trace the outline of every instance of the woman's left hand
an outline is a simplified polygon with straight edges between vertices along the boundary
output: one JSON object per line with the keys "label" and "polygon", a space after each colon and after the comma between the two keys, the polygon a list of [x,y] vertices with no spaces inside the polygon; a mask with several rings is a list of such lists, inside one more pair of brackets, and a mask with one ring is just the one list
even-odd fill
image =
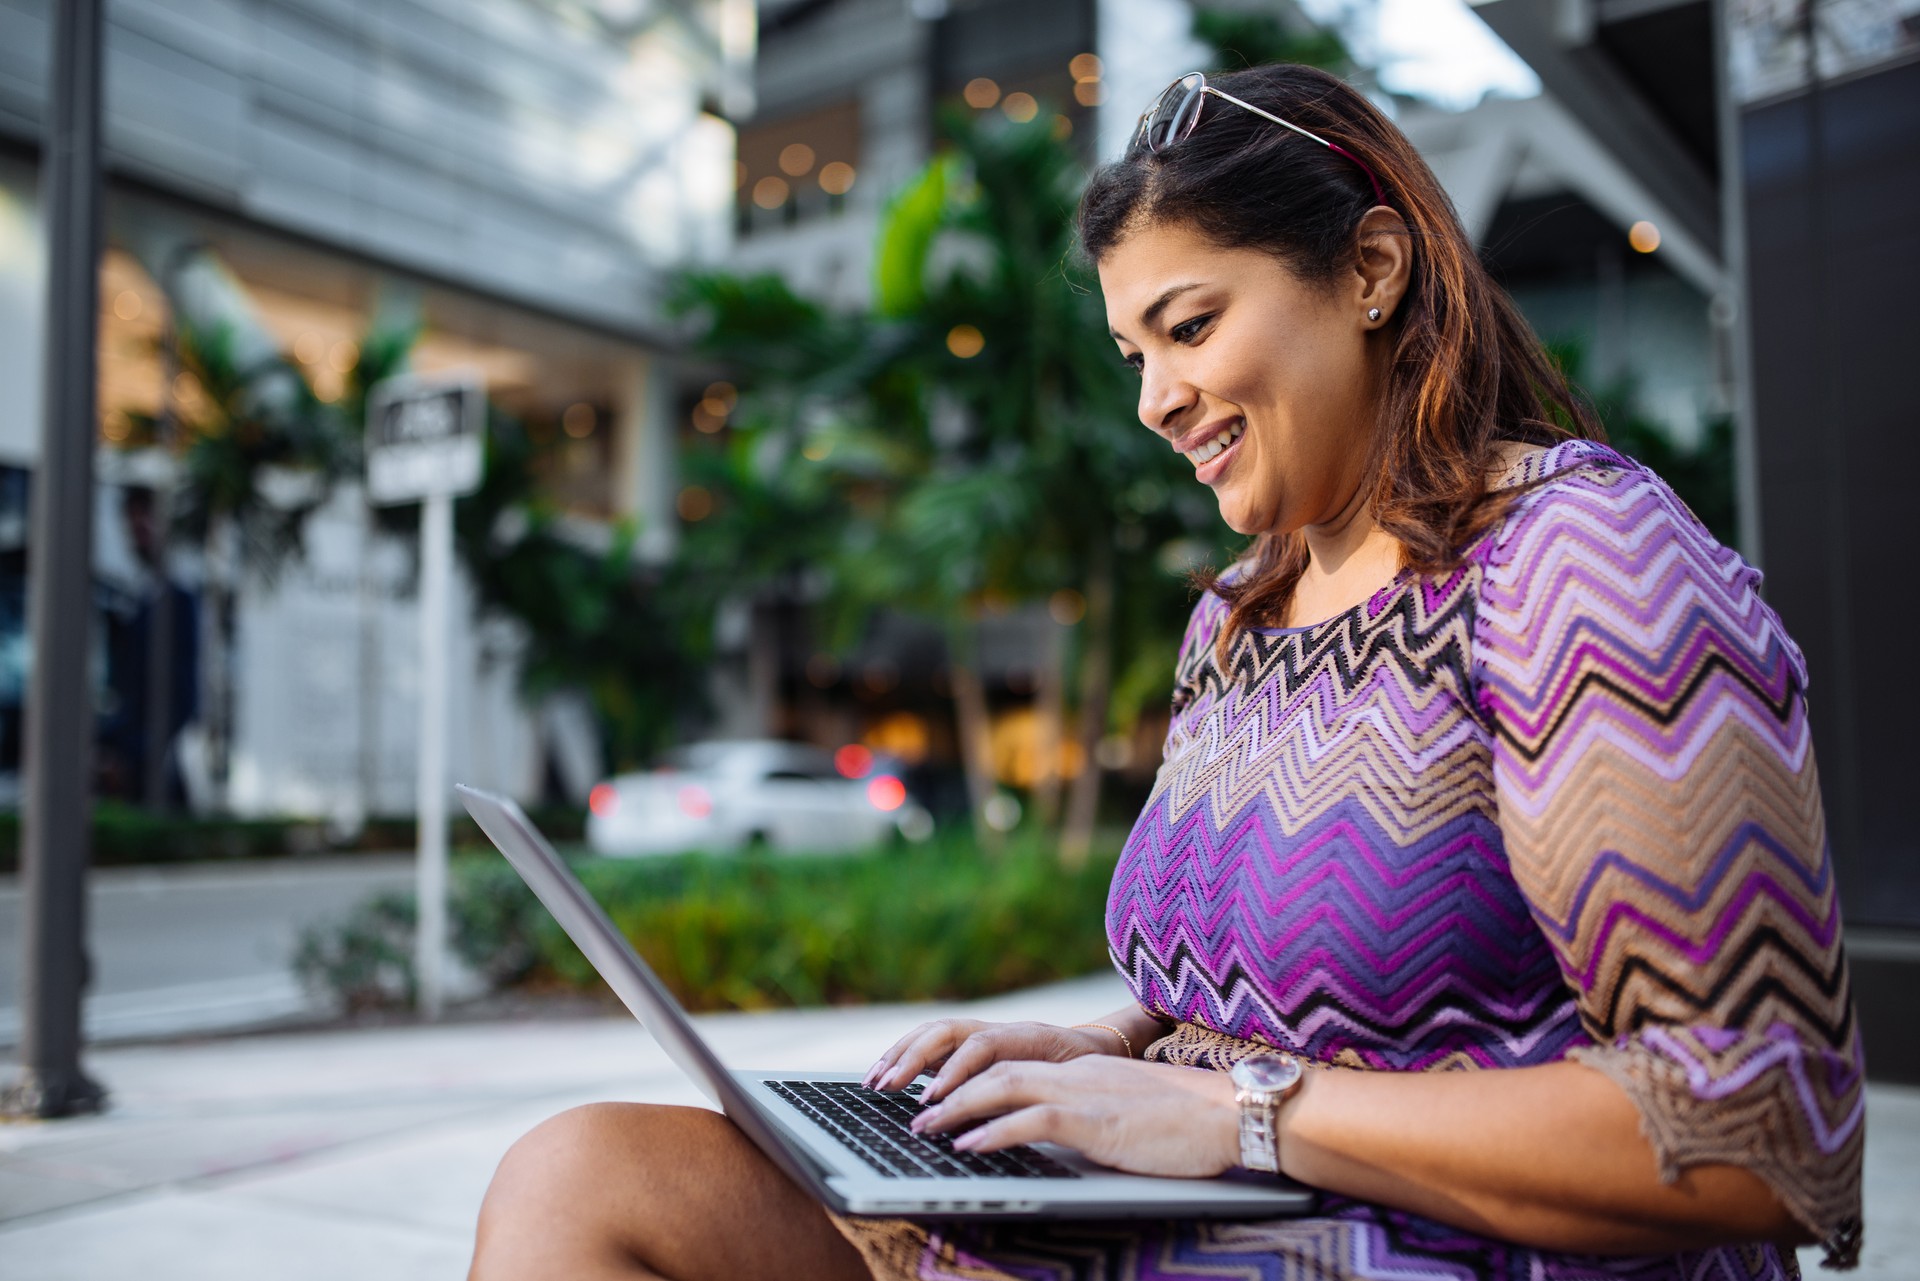
{"label": "woman's left hand", "polygon": [[1238,1111],[1231,1082],[1225,1073],[1119,1059],[1111,1056],[1087,1056],[1066,1062],[1002,1061],[957,1087],[944,1101],[923,1111],[912,1123],[916,1132],[948,1132],[985,1118],[985,1122],[953,1140],[961,1150],[989,1151],[1044,1140],[1077,1150],[1097,1163],[1132,1173],[1174,1177],[1214,1177],[1238,1163]]}

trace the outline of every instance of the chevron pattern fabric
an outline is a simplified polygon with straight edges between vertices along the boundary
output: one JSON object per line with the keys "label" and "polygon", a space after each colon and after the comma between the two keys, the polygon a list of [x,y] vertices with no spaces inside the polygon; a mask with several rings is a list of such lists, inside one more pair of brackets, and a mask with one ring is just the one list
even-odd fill
{"label": "chevron pattern fabric", "polygon": [[[1599,444],[1576,441],[1524,457],[1500,482],[1516,488],[1506,514],[1444,581],[1405,574],[1359,607],[1308,628],[1246,632],[1215,656],[1227,605],[1209,593],[1196,606],[1178,663],[1173,720],[1156,785],[1116,868],[1107,909],[1111,952],[1142,1007],[1190,1034],[1186,1061],[1213,1063],[1206,1039],[1273,1045],[1325,1064],[1380,1071],[1497,1070],[1577,1058],[1619,1082],[1639,1109],[1665,1178],[1694,1163],[1729,1162],[1755,1170],[1845,1266],[1858,1252],[1864,1086],[1806,710],[1804,660],[1758,595],[1758,574],[1713,540],[1657,477]],[[1254,1224],[1062,1224],[958,1230],[868,1226],[868,1255],[879,1276],[1034,1278],[1782,1277],[1796,1275],[1791,1255],[1768,1245],[1641,1259],[1572,1258],[1506,1245],[1378,1207],[1335,1201],[1316,1219]]]}

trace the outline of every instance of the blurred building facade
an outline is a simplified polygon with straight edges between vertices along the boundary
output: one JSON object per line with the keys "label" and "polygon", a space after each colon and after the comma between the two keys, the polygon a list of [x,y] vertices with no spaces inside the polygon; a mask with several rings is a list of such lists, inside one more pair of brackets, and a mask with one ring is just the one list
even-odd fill
{"label": "blurred building facade", "polygon": [[1870,1073],[1889,1079],[1920,1080],[1920,1028],[1911,991],[1920,971],[1920,860],[1905,798],[1920,757],[1920,697],[1903,666],[1918,611],[1901,585],[1907,568],[1906,479],[1920,462],[1913,426],[1911,357],[1920,329],[1906,301],[1920,286],[1920,233],[1910,213],[1920,195],[1920,0],[1487,0],[1477,11],[1539,74],[1548,95],[1585,125],[1615,159],[1661,193],[1724,272],[1723,307],[1736,409],[1742,549],[1765,573],[1764,591],[1807,656],[1813,731]]}
{"label": "blurred building facade", "polygon": [[[126,530],[116,486],[165,484],[166,458],[119,449],[134,422],[190,418],[196,387],[168,362],[175,318],[230,334],[238,349],[290,357],[321,400],[340,399],[370,331],[417,328],[414,370],[478,369],[494,402],[551,439],[539,485],[585,543],[605,545],[612,521],[635,521],[643,555],[671,550],[676,377],[659,312],[660,283],[671,267],[721,257],[731,245],[735,115],[752,108],[753,0],[402,0],[374,5],[347,0],[122,0],[108,8],[105,154],[109,231],[101,300],[101,492],[96,539],[101,580],[138,594],[150,576]],[[306,553],[269,580],[244,572],[231,653],[208,652],[196,694],[227,687],[224,778],[198,780],[201,801],[248,813],[304,813],[345,818],[411,809],[415,663],[411,553],[404,541],[378,534],[356,487],[346,485],[307,526]],[[52,0],[0,0],[0,464],[20,483],[0,487],[0,622],[0,732],[17,706],[23,643],[14,618],[26,529],[6,499],[33,469],[40,417],[41,234],[34,197]],[[582,791],[596,768],[578,707],[523,708],[516,691],[514,628],[495,623],[456,629],[455,773],[529,796],[558,773]],[[191,581],[208,572],[203,559],[176,548],[167,572]]]}

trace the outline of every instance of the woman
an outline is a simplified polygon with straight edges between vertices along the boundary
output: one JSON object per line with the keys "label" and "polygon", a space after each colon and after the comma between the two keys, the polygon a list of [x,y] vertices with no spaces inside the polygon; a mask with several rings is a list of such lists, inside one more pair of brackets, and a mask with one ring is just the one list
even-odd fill
{"label": "woman", "polygon": [[[1165,763],[1117,868],[1107,911],[1112,951],[1137,1001],[1076,1029],[945,1020],[912,1030],[875,1063],[868,1082],[891,1090],[937,1068],[921,1124],[939,1131],[985,1121],[958,1142],[984,1149],[1051,1139],[1133,1172],[1204,1176],[1262,1157],[1327,1194],[1316,1218],[1277,1222],[1053,1223],[952,1227],[833,1219],[775,1172],[721,1117],[683,1109],[602,1106],[556,1117],[508,1154],[482,1211],[474,1276],[1083,1278],[1416,1276],[1773,1278],[1797,1275],[1790,1243],[1821,1239],[1841,1267],[1857,1257],[1863,1085],[1806,714],[1804,665],[1740,558],[1714,541],[1659,479],[1595,441],[1600,433],[1476,259],[1438,183],[1394,125],[1338,80],[1295,66],[1170,86],[1126,157],[1094,177],[1080,215],[1121,357],[1140,374],[1140,418],[1186,457],[1253,551],[1202,594],[1181,651]],[[1277,1048],[1307,1065],[1247,1158],[1235,1084],[1221,1068]]]}

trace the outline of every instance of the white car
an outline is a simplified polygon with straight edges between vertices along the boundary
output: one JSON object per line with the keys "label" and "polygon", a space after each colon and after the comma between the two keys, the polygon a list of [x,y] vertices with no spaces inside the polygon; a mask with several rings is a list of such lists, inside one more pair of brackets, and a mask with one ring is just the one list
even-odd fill
{"label": "white car", "polygon": [[901,778],[885,770],[868,749],[853,744],[832,753],[806,745],[770,740],[712,741],[679,749],[654,771],[621,775],[598,784],[591,790],[585,836],[594,852],[620,858],[694,851],[728,852],[761,843],[774,850],[830,852],[873,846],[899,830],[918,840],[932,828],[925,810],[911,802]]}

